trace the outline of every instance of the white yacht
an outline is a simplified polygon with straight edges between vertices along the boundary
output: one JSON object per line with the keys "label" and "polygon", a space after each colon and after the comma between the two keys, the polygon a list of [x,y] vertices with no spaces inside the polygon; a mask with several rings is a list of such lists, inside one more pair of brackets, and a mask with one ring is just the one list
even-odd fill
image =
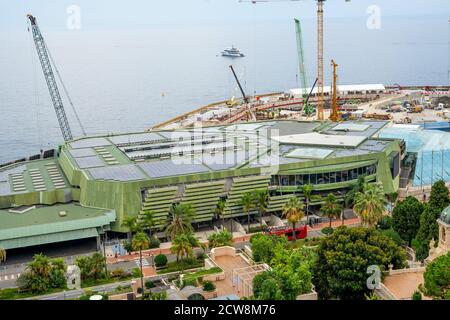
{"label": "white yacht", "polygon": [[241,51],[233,46],[230,48],[228,48],[221,52],[222,56],[231,57],[242,57],[246,56],[244,54],[240,52]]}

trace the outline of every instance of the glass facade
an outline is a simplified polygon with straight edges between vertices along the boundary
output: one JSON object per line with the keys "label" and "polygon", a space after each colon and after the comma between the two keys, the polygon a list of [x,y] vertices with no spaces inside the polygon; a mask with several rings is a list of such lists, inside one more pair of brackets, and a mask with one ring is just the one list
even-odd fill
{"label": "glass facade", "polygon": [[307,184],[317,185],[318,184],[326,184],[343,182],[355,180],[360,176],[365,175],[372,175],[376,173],[376,164],[367,166],[361,167],[348,170],[338,171],[319,173],[305,174],[291,175],[276,175],[272,176],[271,181],[271,185],[288,186],[301,186]]}

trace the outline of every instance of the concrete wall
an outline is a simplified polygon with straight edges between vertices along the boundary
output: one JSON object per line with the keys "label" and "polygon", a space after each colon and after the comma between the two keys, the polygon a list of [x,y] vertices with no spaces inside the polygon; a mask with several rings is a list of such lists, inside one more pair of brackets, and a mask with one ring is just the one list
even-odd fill
{"label": "concrete wall", "polygon": [[221,256],[235,256],[236,254],[236,249],[233,247],[228,246],[224,246],[224,247],[213,248],[210,253],[211,258],[214,260],[218,257]]}

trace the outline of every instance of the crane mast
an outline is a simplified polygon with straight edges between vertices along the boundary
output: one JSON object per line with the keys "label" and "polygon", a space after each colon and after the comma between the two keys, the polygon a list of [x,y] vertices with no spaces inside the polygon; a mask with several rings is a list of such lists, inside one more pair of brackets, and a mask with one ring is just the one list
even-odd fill
{"label": "crane mast", "polygon": [[256,116],[251,109],[251,108],[248,103],[249,103],[249,100],[244,91],[238,78],[232,65],[229,66],[237,83],[243,97],[244,102],[246,105],[247,110],[247,114],[253,119],[251,120],[256,120]]}
{"label": "crane mast", "polygon": [[317,82],[318,89],[317,112],[317,120],[324,120],[324,88],[323,65],[323,2],[326,0],[317,0],[317,74],[318,84]]}
{"label": "crane mast", "polygon": [[336,122],[340,120],[340,116],[338,107],[337,88],[337,65],[334,60],[331,60],[331,64],[333,69],[333,74],[332,95],[332,111],[330,116],[330,120]]}
{"label": "crane mast", "polygon": [[310,107],[307,103],[308,99],[307,77],[306,72],[304,61],[304,54],[302,36],[301,25],[299,19],[294,19],[296,31],[297,49],[299,68],[299,75],[301,79],[301,82],[303,94],[302,93],[303,100],[303,104],[301,114],[304,110],[307,115],[311,113]]}
{"label": "crane mast", "polygon": [[62,100],[58,88],[51,64],[48,51],[44,39],[36,22],[36,18],[30,14],[28,14],[27,17],[30,21],[33,38],[37,52],[43,71],[52,101],[63,137],[64,141],[68,141],[73,140],[72,134],[64,108]]}

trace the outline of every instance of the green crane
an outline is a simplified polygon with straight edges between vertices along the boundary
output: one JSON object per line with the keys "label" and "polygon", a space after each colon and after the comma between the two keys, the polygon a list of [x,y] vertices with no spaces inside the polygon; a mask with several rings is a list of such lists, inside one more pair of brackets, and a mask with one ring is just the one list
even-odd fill
{"label": "green crane", "polygon": [[309,94],[308,95],[307,81],[307,77],[304,62],[304,56],[302,36],[300,21],[298,19],[294,19],[295,23],[296,32],[297,48],[299,68],[299,77],[301,78],[301,82],[303,93],[303,99],[304,103],[300,113],[304,111],[307,116],[313,113],[313,108],[307,103]]}

